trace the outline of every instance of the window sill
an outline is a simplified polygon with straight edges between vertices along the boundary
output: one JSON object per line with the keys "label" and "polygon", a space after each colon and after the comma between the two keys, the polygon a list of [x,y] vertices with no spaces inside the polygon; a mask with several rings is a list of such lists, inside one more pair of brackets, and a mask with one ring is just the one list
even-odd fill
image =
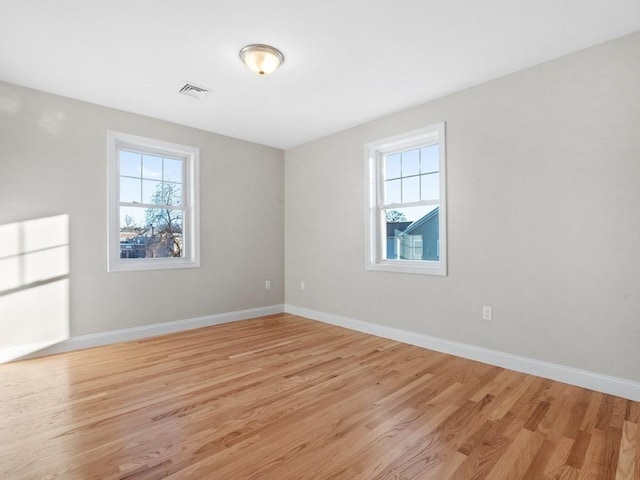
{"label": "window sill", "polygon": [[367,270],[399,273],[418,274],[425,275],[446,276],[447,274],[446,267],[440,262],[428,262],[427,264],[423,264],[416,262],[407,261],[407,262],[398,261],[375,263],[367,263],[366,268]]}
{"label": "window sill", "polygon": [[194,268],[200,267],[199,262],[188,259],[168,258],[155,258],[153,259],[131,259],[124,261],[117,261],[108,265],[108,272],[120,272],[141,271],[164,270],[171,269]]}

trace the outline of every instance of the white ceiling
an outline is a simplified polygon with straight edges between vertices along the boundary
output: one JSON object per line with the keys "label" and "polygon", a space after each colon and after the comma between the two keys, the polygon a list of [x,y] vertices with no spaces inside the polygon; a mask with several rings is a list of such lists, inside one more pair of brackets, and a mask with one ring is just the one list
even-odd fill
{"label": "white ceiling", "polygon": [[[640,29],[640,0],[228,0],[0,0],[0,80],[280,148],[288,148],[385,115]],[[282,50],[287,60],[273,75],[261,78],[249,71],[238,58],[238,51],[248,43],[268,43]],[[176,93],[188,81],[213,89],[204,102]]]}

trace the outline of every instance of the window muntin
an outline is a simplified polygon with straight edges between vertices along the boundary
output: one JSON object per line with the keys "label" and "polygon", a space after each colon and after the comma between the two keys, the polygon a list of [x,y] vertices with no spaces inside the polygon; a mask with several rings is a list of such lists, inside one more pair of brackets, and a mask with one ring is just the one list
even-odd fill
{"label": "window muntin", "polygon": [[197,198],[198,148],[191,147],[115,132],[109,132],[109,235],[108,270],[112,271],[194,267],[199,265],[198,219]]}
{"label": "window muntin", "polygon": [[182,158],[154,155],[130,148],[116,147],[120,168],[120,187],[119,196],[120,218],[120,258],[126,259],[139,258],[155,258],[184,257],[183,233],[184,207],[184,190],[182,181],[186,160]]}
{"label": "window muntin", "polygon": [[446,275],[445,178],[444,123],[366,145],[366,157],[368,174],[367,211],[367,254],[366,265],[367,269],[442,275]]}

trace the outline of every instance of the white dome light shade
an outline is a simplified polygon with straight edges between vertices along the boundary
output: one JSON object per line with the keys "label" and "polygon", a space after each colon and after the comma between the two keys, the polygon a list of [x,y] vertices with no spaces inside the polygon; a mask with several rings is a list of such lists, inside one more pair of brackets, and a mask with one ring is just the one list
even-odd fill
{"label": "white dome light shade", "polygon": [[262,76],[269,74],[276,70],[284,61],[284,55],[277,49],[268,45],[258,44],[253,44],[245,47],[240,50],[239,55],[243,62],[253,71],[259,75]]}

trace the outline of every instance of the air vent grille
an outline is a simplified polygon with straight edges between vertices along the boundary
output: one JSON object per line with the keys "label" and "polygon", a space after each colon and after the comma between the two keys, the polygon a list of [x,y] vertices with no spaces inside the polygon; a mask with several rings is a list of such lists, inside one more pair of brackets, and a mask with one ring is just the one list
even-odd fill
{"label": "air vent grille", "polygon": [[208,96],[211,91],[205,87],[200,86],[192,83],[186,83],[179,91],[179,93],[183,94],[190,97],[197,99],[202,100]]}

